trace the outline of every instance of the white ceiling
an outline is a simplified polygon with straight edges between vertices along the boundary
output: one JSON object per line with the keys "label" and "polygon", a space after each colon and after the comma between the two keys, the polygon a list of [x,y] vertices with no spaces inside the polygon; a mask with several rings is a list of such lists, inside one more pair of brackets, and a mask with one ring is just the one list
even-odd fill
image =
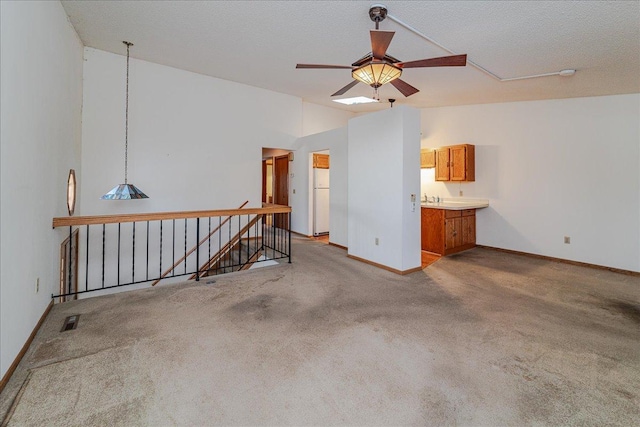
{"label": "white ceiling", "polygon": [[[469,59],[503,78],[555,72],[565,69],[577,69],[573,77],[553,76],[502,83],[473,67],[405,69],[401,78],[419,89],[419,93],[405,99],[391,84],[380,88],[380,99],[397,98],[397,104],[425,107],[618,94],[640,92],[640,1],[385,1],[388,13],[456,53],[467,53]],[[368,14],[372,1],[62,1],[63,5],[85,46],[125,55],[123,40],[132,41],[131,57],[297,96],[310,102],[358,112],[387,108],[383,105],[342,106],[331,101],[330,95],[351,81],[350,71],[346,69],[328,70],[295,69],[296,63],[312,63],[349,65],[370,51],[369,30],[375,27]],[[442,56],[449,54],[388,18],[380,24],[380,29],[397,32],[387,53],[403,61]],[[363,84],[358,84],[343,96],[371,96],[374,90]]]}

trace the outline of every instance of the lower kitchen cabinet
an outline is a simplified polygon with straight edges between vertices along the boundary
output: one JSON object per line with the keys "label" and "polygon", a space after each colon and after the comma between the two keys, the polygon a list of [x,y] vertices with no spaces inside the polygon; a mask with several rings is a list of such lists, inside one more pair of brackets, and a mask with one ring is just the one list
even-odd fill
{"label": "lower kitchen cabinet", "polygon": [[476,224],[475,209],[456,210],[421,208],[421,246],[423,250],[442,255],[447,255],[475,247],[476,243]]}

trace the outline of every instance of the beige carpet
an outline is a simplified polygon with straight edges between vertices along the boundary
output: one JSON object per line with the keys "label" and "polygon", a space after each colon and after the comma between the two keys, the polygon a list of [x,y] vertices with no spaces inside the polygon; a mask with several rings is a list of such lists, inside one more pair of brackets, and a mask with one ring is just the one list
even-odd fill
{"label": "beige carpet", "polygon": [[[328,425],[610,425],[631,426],[640,420],[640,278],[517,256],[479,248],[442,259],[421,272],[402,277],[347,258],[340,248],[305,239],[294,239],[293,263],[214,278],[215,282],[165,286],[56,305],[0,400],[1,417],[8,409],[17,391],[23,389],[7,419],[9,426]],[[78,329],[59,333],[65,316],[80,313]]]}

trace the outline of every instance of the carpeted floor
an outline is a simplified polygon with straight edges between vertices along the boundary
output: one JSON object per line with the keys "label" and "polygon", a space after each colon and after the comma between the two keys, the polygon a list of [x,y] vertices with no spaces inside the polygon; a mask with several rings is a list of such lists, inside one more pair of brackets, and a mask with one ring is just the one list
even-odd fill
{"label": "carpeted floor", "polygon": [[[9,426],[332,425],[516,425],[637,425],[640,415],[640,278],[478,248],[443,258],[422,271],[404,277],[349,259],[343,250],[320,242],[296,238],[293,243],[293,263],[213,278],[215,283],[202,282],[158,287],[55,305],[0,400],[0,417],[13,406],[6,419]],[[65,316],[80,313],[78,329],[60,333]]]}

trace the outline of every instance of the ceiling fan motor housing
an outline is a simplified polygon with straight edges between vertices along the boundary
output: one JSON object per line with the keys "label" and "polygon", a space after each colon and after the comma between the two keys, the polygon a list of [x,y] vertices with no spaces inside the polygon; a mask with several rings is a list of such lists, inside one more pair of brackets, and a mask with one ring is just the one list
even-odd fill
{"label": "ceiling fan motor housing", "polygon": [[369,12],[370,19],[377,24],[385,19],[387,15],[387,9],[385,5],[379,4],[373,4],[375,5],[371,5]]}

